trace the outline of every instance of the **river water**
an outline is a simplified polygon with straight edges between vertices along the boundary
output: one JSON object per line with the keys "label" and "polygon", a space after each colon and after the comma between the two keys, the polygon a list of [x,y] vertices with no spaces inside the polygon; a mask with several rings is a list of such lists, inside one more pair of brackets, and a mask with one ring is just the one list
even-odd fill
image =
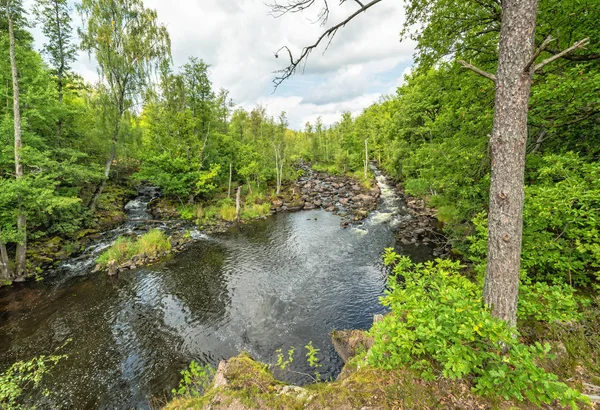
{"label": "river water", "polygon": [[[47,397],[30,397],[40,409],[145,409],[153,399],[166,398],[178,382],[179,372],[193,360],[213,365],[245,350],[261,361],[276,363],[276,349],[298,348],[292,371],[311,372],[305,363],[303,346],[311,341],[320,350],[321,374],[324,378],[336,376],[342,365],[329,340],[328,333],[334,329],[370,328],[373,315],[384,311],[378,300],[384,291],[387,273],[380,260],[383,248],[395,246],[394,229],[402,219],[410,217],[403,204],[381,175],[377,177],[383,196],[378,208],[361,226],[341,230],[339,217],[319,210],[277,215],[212,236],[194,233],[196,240],[188,249],[163,263],[120,274],[112,279],[103,273],[90,273],[94,258],[120,233],[144,229],[143,223],[132,221],[93,244],[81,256],[63,264],[55,278],[41,283],[19,285],[12,289],[0,289],[0,371],[15,361],[51,353],[69,339],[73,339],[60,352],[68,355],[44,382],[51,394]],[[126,207],[131,220],[144,219],[146,204],[155,193],[143,192]],[[432,250],[422,247],[396,247],[399,251],[420,261],[429,258]],[[308,378],[289,371],[277,376],[293,383],[306,383]]]}

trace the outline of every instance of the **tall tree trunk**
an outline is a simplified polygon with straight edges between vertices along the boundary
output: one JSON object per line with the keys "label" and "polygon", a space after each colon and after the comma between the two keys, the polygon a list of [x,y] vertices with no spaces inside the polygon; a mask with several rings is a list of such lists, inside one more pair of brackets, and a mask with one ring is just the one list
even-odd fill
{"label": "tall tree trunk", "polygon": [[364,172],[364,177],[366,181],[368,177],[368,164],[369,160],[368,149],[368,139],[365,139],[365,153]]}
{"label": "tall tree trunk", "polygon": [[[10,9],[8,12],[8,22],[10,49],[10,56],[12,76],[13,90],[14,131],[14,146],[15,170],[16,180],[23,179],[23,170],[21,160],[22,141],[21,134],[21,122],[19,96],[19,88],[15,48],[15,44],[13,20]],[[20,204],[17,220],[17,228],[21,236],[21,240],[17,243],[16,256],[16,280],[20,281],[23,280],[26,272],[26,253],[27,245],[26,216]]]}
{"label": "tall tree trunk", "polygon": [[102,193],[109,178],[111,166],[115,158],[116,154],[116,146],[120,127],[120,123],[122,115],[121,113],[118,118],[111,143],[110,153],[106,163],[103,178],[101,182],[93,196],[89,206],[91,212],[94,213],[96,209],[98,199]]}
{"label": "tall tree trunk", "polygon": [[237,189],[236,198],[236,219],[238,222],[240,218],[241,202],[241,191],[242,187],[240,185]]}
{"label": "tall tree trunk", "polygon": [[[60,64],[57,75],[58,79],[58,101],[61,109],[63,105],[63,86],[65,67],[65,60],[62,29],[59,6],[58,1],[54,1],[54,9],[58,32],[58,43],[60,54]],[[63,122],[62,115],[64,114],[61,112],[59,118],[57,122],[57,147],[60,147],[62,134]]]}
{"label": "tall tree trunk", "polygon": [[230,172],[229,177],[228,194],[228,198],[231,198],[231,193],[232,175],[232,163],[230,163]]}
{"label": "tall tree trunk", "polygon": [[[57,121],[57,139],[56,144],[57,148],[60,148],[63,128],[63,121],[62,117],[63,113],[61,111],[59,118]],[[63,107],[63,77],[61,72],[59,70],[58,77],[58,101],[61,108]]]}
{"label": "tall tree trunk", "polygon": [[494,124],[490,142],[492,167],[490,196],[488,258],[484,290],[484,301],[491,309],[494,316],[504,320],[511,325],[516,325],[522,236],[524,193],[524,174],[527,133],[528,105],[533,72],[527,66],[534,53],[534,38],[536,23],[537,0],[502,0],[502,22],[500,35],[498,69],[496,79],[496,91]]}

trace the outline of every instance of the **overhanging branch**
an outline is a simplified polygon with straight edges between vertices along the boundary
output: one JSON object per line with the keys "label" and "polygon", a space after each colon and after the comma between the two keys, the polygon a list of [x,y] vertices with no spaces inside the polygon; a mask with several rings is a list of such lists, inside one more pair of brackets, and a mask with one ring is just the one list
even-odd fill
{"label": "overhanging branch", "polygon": [[[294,58],[290,49],[285,45],[275,53],[275,57],[279,58],[279,53],[283,50],[287,51],[290,59],[290,64],[284,69],[275,72],[279,75],[272,81],[275,85],[275,90],[287,79],[294,75],[299,65],[307,59],[310,53],[322,43],[326,39],[328,39],[327,48],[339,29],[345,26],[356,17],[383,0],[373,0],[365,5],[360,0],[353,0],[361,7],[341,22],[324,31],[321,35],[313,44],[303,48],[299,58]],[[276,17],[289,12],[296,12],[304,10],[314,3],[314,0],[295,0],[293,3],[283,6],[276,4],[275,6],[281,10],[284,9],[284,12],[279,11],[278,15],[274,14]],[[325,8],[327,10],[325,14],[328,15],[327,1]],[[342,3],[346,0],[340,2]]]}
{"label": "overhanging branch", "polygon": [[480,69],[469,63],[463,60],[459,60],[459,63],[465,68],[469,69],[482,76],[489,79],[495,83],[496,83],[496,77],[495,75]]}

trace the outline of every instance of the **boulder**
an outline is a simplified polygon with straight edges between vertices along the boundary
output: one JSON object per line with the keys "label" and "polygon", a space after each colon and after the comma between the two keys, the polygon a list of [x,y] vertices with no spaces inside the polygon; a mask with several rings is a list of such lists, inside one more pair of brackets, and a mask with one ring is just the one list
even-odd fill
{"label": "boulder", "polygon": [[359,348],[367,350],[371,348],[374,342],[373,338],[367,336],[365,332],[360,330],[334,330],[330,335],[333,345],[336,351],[345,363],[356,354]]}
{"label": "boulder", "polygon": [[107,266],[109,275],[112,276],[116,275],[118,273],[118,269],[117,264],[115,260],[110,260],[112,261],[109,261]]}

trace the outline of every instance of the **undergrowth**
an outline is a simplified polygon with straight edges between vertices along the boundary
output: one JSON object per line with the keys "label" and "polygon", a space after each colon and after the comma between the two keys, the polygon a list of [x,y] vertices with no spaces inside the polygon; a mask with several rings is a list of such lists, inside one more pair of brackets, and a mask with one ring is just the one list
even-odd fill
{"label": "undergrowth", "polygon": [[392,310],[381,322],[375,324],[370,332],[375,341],[369,355],[369,363],[374,366],[389,369],[405,367],[415,370],[427,381],[442,377],[452,380],[464,379],[472,380],[475,392],[483,396],[509,400],[528,401],[536,405],[549,404],[557,401],[576,409],[579,403],[588,401],[578,391],[558,381],[557,376],[544,370],[536,364],[549,357],[550,345],[538,343],[527,345],[520,342],[518,332],[504,322],[491,316],[489,310],[483,307],[481,287],[460,275],[461,263],[445,260],[416,264],[388,249],[385,256],[385,263],[393,266],[394,275],[390,280],[390,289],[381,302]]}

